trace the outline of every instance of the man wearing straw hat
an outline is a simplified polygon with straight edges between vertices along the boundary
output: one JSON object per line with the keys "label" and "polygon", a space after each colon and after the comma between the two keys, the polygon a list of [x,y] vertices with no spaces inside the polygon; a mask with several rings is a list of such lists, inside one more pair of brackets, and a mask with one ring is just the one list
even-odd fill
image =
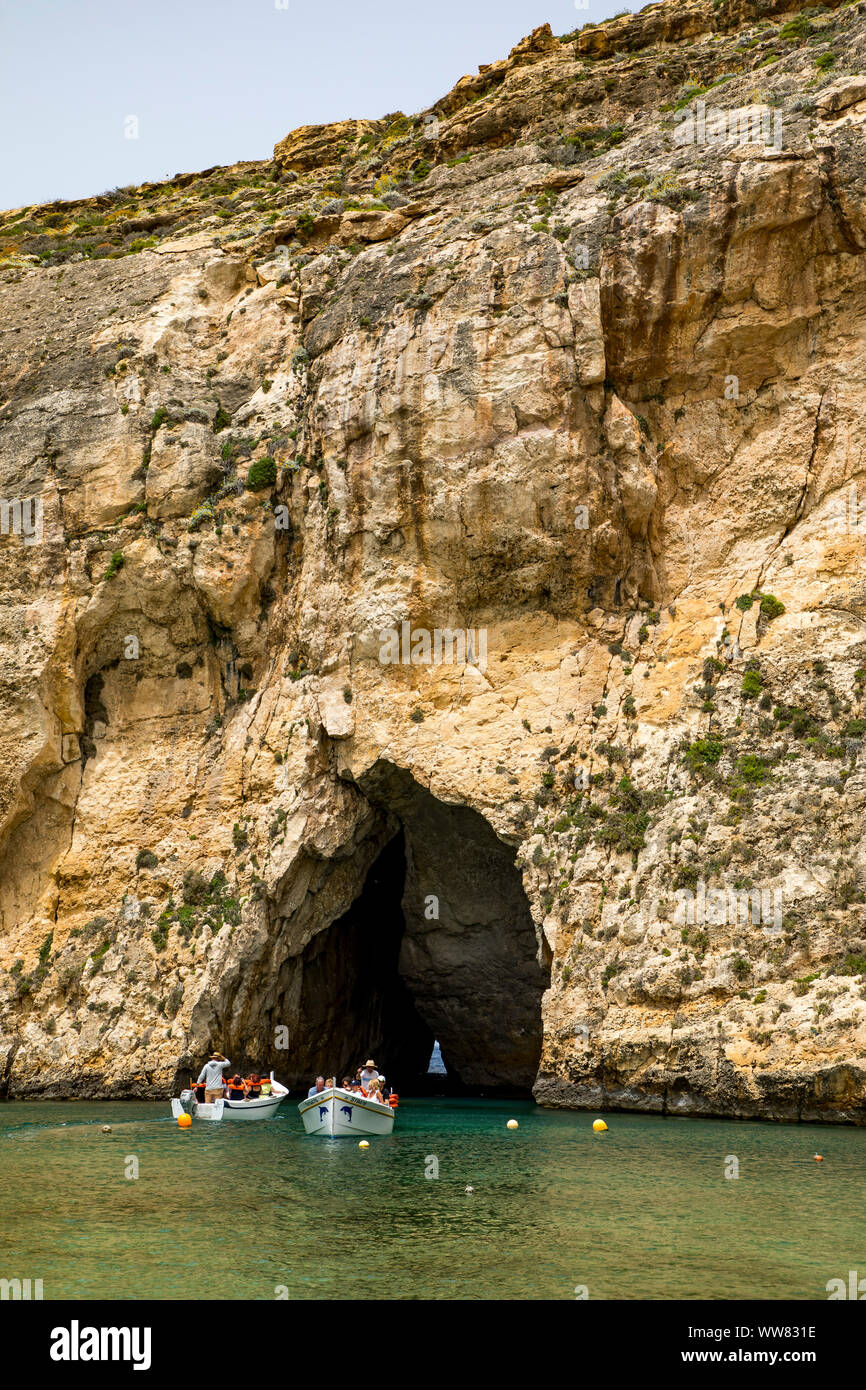
{"label": "man wearing straw hat", "polygon": [[369,1081],[380,1078],[380,1074],[373,1059],[368,1059],[364,1067],[361,1072],[361,1084],[366,1089]]}
{"label": "man wearing straw hat", "polygon": [[224,1090],[224,1079],[222,1074],[224,1069],[231,1066],[230,1061],[218,1052],[214,1052],[207,1063],[203,1067],[197,1082],[205,1084],[205,1103],[210,1104],[221,1098]]}

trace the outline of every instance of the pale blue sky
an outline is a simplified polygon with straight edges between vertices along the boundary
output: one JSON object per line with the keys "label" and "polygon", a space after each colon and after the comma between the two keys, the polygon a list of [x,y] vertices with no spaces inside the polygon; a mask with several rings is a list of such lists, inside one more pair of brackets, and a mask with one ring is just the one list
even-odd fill
{"label": "pale blue sky", "polygon": [[[505,56],[519,39],[546,21],[558,35],[628,7],[618,0],[529,0],[247,0],[0,0],[0,111],[3,151],[0,161],[0,208],[91,195],[118,185],[133,184],[239,160],[269,158],[275,143],[296,126],[357,116],[375,118],[398,109],[410,114],[428,107],[464,74]],[[137,116],[139,139],[125,139],[125,121]]]}

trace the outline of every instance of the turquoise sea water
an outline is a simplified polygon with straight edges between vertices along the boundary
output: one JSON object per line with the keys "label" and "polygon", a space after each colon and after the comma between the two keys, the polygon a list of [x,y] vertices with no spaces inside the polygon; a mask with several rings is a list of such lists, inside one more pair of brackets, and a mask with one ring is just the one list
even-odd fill
{"label": "turquoise sea water", "polygon": [[[360,1151],[355,1140],[306,1137],[293,1098],[274,1121],[259,1124],[199,1123],[179,1132],[166,1103],[8,1103],[0,1106],[0,1277],[42,1278],[45,1299],[273,1299],[281,1285],[292,1299],[573,1299],[579,1285],[594,1299],[827,1299],[826,1281],[866,1269],[866,1130],[607,1115],[608,1133],[594,1135],[590,1113],[545,1111],[529,1103],[464,1100],[402,1101],[393,1135]],[[726,1179],[731,1157],[739,1162],[739,1179]]]}

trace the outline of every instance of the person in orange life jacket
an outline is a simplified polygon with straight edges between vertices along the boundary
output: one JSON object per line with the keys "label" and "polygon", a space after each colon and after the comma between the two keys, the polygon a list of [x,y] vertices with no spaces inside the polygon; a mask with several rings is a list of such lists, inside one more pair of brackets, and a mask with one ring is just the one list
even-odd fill
{"label": "person in orange life jacket", "polygon": [[258,1073],[252,1073],[246,1084],[246,1099],[258,1099],[261,1095],[261,1091],[262,1079]]}
{"label": "person in orange life jacket", "polygon": [[206,1090],[204,1082],[195,1082],[192,1087],[193,1092],[196,1102],[201,1104],[205,1103]]}
{"label": "person in orange life jacket", "polygon": [[231,1100],[241,1100],[245,1099],[245,1092],[243,1079],[239,1075],[235,1075],[228,1082],[227,1098]]}

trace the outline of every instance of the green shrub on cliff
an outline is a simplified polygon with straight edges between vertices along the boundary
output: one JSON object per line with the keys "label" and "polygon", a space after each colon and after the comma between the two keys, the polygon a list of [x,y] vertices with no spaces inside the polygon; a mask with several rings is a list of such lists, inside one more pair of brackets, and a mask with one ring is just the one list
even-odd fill
{"label": "green shrub on cliff", "polygon": [[97,949],[94,951],[92,956],[91,975],[95,975],[101,970],[104,956],[106,955],[112,944],[110,938],[105,938]]}
{"label": "green shrub on cliff", "polygon": [[749,754],[739,758],[737,764],[737,776],[740,781],[751,786],[759,786],[766,782],[771,775],[768,763],[760,755]]}
{"label": "green shrub on cliff", "polygon": [[693,775],[707,775],[718,763],[724,750],[724,746],[718,739],[706,738],[697,740],[683,750],[683,760]]}
{"label": "green shrub on cliff", "polygon": [[753,607],[755,602],[759,602],[761,615],[771,621],[785,613],[785,606],[773,595],[756,591],[738,596],[736,606],[741,612],[747,612]]}
{"label": "green shrub on cliff", "polygon": [[768,619],[772,620],[784,614],[786,610],[784,605],[774,596],[770,594],[761,595],[761,614]]}
{"label": "green shrub on cliff", "polygon": [[759,669],[750,669],[745,672],[743,678],[741,688],[741,692],[743,696],[750,699],[754,699],[760,694],[763,683],[763,677]]}
{"label": "green shrub on cliff", "polygon": [[612,848],[619,853],[631,851],[634,855],[644,847],[646,831],[650,822],[648,807],[652,802],[652,797],[638,790],[628,777],[623,776],[611,798],[612,810],[597,832],[598,841]]}
{"label": "green shrub on cliff", "polygon": [[799,42],[808,38],[813,31],[812,26],[805,14],[801,13],[792,20],[783,24],[779,31],[779,38],[791,42]]}
{"label": "green shrub on cliff", "polygon": [[157,921],[157,925],[151,933],[151,939],[153,944],[157,951],[162,951],[166,948],[168,940],[168,933],[170,929],[171,921],[169,912],[164,912]]}
{"label": "green shrub on cliff", "polygon": [[605,968],[602,975],[602,988],[606,989],[611,979],[613,978],[624,969],[624,962],[617,960],[608,964]]}
{"label": "green shrub on cliff", "polygon": [[276,482],[276,463],[272,457],[267,456],[253,462],[248,472],[246,484],[247,490],[254,492],[273,487]]}

